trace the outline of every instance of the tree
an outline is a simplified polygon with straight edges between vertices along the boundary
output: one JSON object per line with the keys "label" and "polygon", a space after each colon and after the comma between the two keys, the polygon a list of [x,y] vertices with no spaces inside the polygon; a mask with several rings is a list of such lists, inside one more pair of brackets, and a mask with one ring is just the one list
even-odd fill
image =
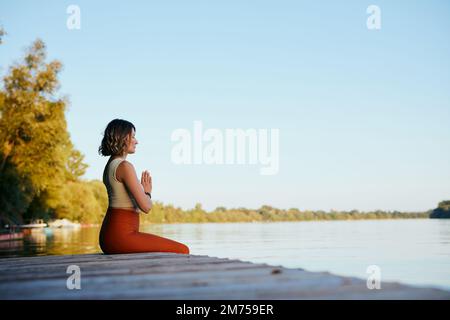
{"label": "tree", "polygon": [[71,147],[72,151],[67,162],[67,180],[72,181],[76,181],[82,176],[83,176],[88,166],[87,164],[83,163],[84,156],[80,151],[76,150]]}
{"label": "tree", "polygon": [[435,209],[431,212],[430,217],[431,218],[450,218],[450,200],[445,200],[447,201],[442,201],[438,204],[438,208]]}
{"label": "tree", "polygon": [[56,210],[56,216],[59,218],[65,218],[74,221],[84,223],[100,223],[102,220],[106,211],[108,204],[106,189],[102,182],[94,180],[89,182],[81,181],[68,181],[64,188],[61,191],[64,197],[64,201],[58,203]]}
{"label": "tree", "polygon": [[0,198],[2,208],[10,208],[0,214],[17,219],[23,218],[44,217],[54,214],[57,204],[63,202],[62,189],[68,180],[75,181],[83,174],[87,165],[82,163],[83,157],[79,151],[75,150],[70,140],[65,118],[66,100],[55,96],[56,92],[59,87],[58,75],[62,67],[61,63],[56,60],[46,63],[46,50],[44,42],[38,39],[33,44],[28,50],[22,63],[14,65],[10,68],[9,74],[4,78],[4,88],[0,96],[0,170],[1,184],[0,189],[4,190],[10,187],[15,188],[13,196]]}

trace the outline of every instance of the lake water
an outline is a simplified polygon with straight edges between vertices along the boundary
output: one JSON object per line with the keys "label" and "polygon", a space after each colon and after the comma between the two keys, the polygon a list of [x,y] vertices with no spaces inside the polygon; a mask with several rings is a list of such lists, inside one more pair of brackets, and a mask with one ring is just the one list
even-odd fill
{"label": "lake water", "polygon": [[[140,231],[152,233],[173,239],[187,244],[193,254],[232,258],[293,268],[300,268],[311,271],[328,271],[334,274],[352,276],[368,279],[367,267],[371,265],[379,266],[381,273],[381,281],[393,281],[422,286],[431,286],[450,290],[450,220],[420,219],[405,220],[316,221],[304,222],[242,223],[172,224],[142,225]],[[0,257],[65,254],[75,254],[100,252],[98,241],[99,226],[77,229],[55,229],[47,228],[34,231],[21,240],[0,242]]]}

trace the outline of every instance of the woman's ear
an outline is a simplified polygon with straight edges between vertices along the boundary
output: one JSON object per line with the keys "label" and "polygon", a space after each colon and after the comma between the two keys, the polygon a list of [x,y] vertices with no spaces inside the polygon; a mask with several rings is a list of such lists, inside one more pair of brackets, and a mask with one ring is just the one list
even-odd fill
{"label": "woman's ear", "polygon": [[129,145],[131,141],[132,133],[129,133],[126,137],[126,139],[125,140],[127,145]]}

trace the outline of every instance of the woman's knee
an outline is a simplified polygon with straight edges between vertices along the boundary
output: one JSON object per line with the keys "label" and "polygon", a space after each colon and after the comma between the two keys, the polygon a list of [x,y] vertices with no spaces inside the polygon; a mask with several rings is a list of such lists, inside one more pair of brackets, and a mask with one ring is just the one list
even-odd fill
{"label": "woman's knee", "polygon": [[189,254],[190,252],[189,247],[185,245],[180,243],[180,253],[185,254]]}

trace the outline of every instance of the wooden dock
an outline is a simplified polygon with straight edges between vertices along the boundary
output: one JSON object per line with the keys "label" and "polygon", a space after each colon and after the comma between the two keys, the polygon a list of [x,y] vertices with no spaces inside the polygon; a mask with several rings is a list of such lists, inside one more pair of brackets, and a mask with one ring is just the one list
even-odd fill
{"label": "wooden dock", "polygon": [[[171,299],[205,300],[212,299],[224,300],[249,299],[450,299],[450,291],[408,286],[396,283],[381,282],[381,289],[368,290],[365,279],[338,276],[321,272],[310,272],[299,269],[294,269],[198,255],[181,255],[169,253],[144,253],[116,255],[93,254],[8,258],[0,259],[0,299]],[[79,266],[81,289],[67,289],[67,279],[74,274],[66,272],[70,265]]]}

